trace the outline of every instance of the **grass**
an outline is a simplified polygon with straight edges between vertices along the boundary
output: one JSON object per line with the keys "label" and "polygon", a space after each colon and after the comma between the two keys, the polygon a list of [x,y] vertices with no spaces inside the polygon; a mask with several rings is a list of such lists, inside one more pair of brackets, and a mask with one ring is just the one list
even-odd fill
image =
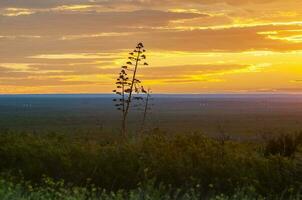
{"label": "grass", "polygon": [[[86,199],[86,192],[90,199],[97,199],[105,195],[103,199],[142,199],[141,195],[147,195],[146,199],[198,199],[202,198],[231,199],[257,199],[261,197],[269,199],[299,199],[302,180],[302,163],[299,155],[300,147],[297,147],[295,156],[287,157],[280,154],[269,154],[264,146],[258,143],[229,141],[222,143],[198,133],[175,135],[167,135],[157,130],[144,137],[137,139],[133,138],[126,141],[119,137],[106,134],[92,135],[79,135],[75,136],[54,134],[43,135],[35,134],[25,134],[8,133],[0,135],[0,170],[2,177],[0,199]],[[63,197],[56,198],[57,193]],[[220,194],[224,194],[222,198]]]}

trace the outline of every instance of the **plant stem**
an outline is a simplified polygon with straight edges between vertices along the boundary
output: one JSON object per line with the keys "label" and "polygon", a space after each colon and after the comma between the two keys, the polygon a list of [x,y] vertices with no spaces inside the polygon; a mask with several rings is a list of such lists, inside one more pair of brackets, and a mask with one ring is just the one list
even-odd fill
{"label": "plant stem", "polygon": [[150,91],[148,90],[146,101],[144,109],[144,113],[142,122],[140,132],[142,132],[144,128],[147,114],[148,109],[149,105]]}
{"label": "plant stem", "polygon": [[137,70],[139,62],[139,60],[141,53],[141,47],[138,48],[137,56],[136,60],[135,67],[131,83],[130,90],[127,102],[126,101],[126,106],[125,113],[123,117],[123,121],[122,130],[123,136],[126,137],[127,135],[127,129],[126,124],[127,118],[129,111],[130,106],[132,97],[133,89],[135,81]]}

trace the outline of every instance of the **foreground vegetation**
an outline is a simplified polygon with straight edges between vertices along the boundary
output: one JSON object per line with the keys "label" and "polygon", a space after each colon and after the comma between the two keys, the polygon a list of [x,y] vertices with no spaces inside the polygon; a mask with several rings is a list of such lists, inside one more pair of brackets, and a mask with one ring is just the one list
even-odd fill
{"label": "foreground vegetation", "polygon": [[[196,199],[204,198],[228,199],[258,199],[262,196],[269,199],[299,199],[302,180],[302,161],[300,157],[300,143],[301,137],[281,137],[264,144],[248,142],[225,141],[208,138],[200,134],[167,135],[154,130],[147,136],[128,140],[107,134],[72,136],[53,134],[44,135],[7,133],[0,135],[0,170],[2,177],[0,188],[0,199],[96,199],[102,197],[101,199]],[[225,197],[219,197],[222,193]]]}
{"label": "foreground vegetation", "polygon": [[[42,185],[35,187],[28,183],[24,182],[16,184],[4,180],[0,181],[0,199],[4,200],[9,199],[16,200],[20,199],[25,200],[77,200],[120,200],[124,199],[131,200],[140,200],[144,199],[149,200],[198,200],[202,199],[207,200],[255,200],[253,199],[264,200],[266,198],[255,193],[255,190],[252,186],[244,189],[237,189],[233,194],[229,195],[219,194],[214,192],[206,195],[201,193],[197,187],[186,191],[185,192],[180,189],[177,190],[162,186],[156,187],[150,182],[149,184],[140,186],[136,189],[133,189],[129,191],[122,190],[111,192],[94,187],[72,187],[65,185],[63,181],[55,182],[49,178],[45,178]],[[290,196],[274,196],[274,199],[300,200],[302,194],[298,193]]]}

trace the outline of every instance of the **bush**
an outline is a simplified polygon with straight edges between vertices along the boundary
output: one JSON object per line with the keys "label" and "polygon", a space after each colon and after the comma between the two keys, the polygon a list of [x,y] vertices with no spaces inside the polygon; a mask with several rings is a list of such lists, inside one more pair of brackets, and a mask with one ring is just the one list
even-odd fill
{"label": "bush", "polygon": [[223,145],[217,141],[206,137],[201,134],[193,134],[170,136],[162,134],[156,134],[137,139],[126,141],[118,139],[112,140],[105,140],[94,136],[92,140],[58,135],[5,134],[0,136],[0,172],[10,177],[23,178],[35,184],[41,184],[41,179],[45,176],[58,180],[62,180],[75,186],[85,187],[89,183],[109,191],[130,190],[137,188],[139,184],[144,184],[150,180],[154,180],[156,185],[162,184],[175,189],[180,188],[184,191],[194,188],[198,185],[198,191],[203,194],[222,193],[229,195],[233,194],[237,188],[253,187],[257,193],[267,196],[278,194],[285,190],[285,195],[291,195],[299,190],[302,182],[301,176],[296,175],[300,172],[297,167],[296,160],[277,155],[273,156],[265,156],[257,150],[258,144],[227,141]]}
{"label": "bush", "polygon": [[299,148],[302,144],[302,133],[298,133],[300,134],[282,134],[277,137],[270,139],[266,142],[265,149],[265,154],[268,155],[279,155],[289,157],[294,157]]}

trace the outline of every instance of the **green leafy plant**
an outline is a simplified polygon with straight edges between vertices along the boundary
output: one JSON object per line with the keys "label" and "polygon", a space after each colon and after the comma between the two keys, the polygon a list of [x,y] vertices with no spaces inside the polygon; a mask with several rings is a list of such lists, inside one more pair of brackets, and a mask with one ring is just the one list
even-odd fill
{"label": "green leafy plant", "polygon": [[300,134],[283,134],[276,136],[278,137],[271,138],[266,141],[265,148],[265,154],[268,155],[279,155],[287,157],[294,157],[298,150],[298,149],[302,144],[302,133],[298,133]]}

